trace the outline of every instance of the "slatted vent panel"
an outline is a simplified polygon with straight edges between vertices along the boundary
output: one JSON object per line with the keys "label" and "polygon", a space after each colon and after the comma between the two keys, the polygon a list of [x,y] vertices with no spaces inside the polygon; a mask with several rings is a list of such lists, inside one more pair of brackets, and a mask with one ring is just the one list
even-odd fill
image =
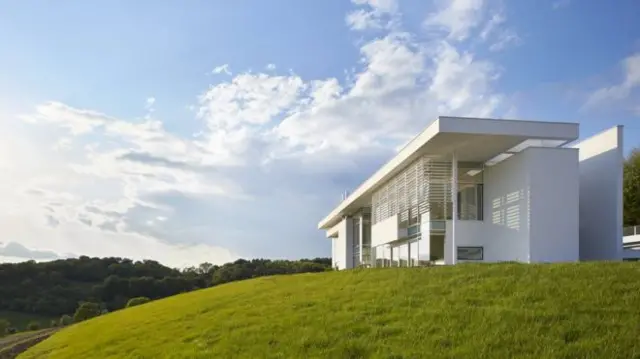
{"label": "slatted vent panel", "polygon": [[450,162],[437,162],[423,156],[417,159],[379,189],[374,192],[372,200],[373,224],[378,223],[398,213],[401,223],[410,220],[415,223],[421,214],[430,211],[434,202],[440,204],[440,208],[446,207],[446,203],[451,201],[450,185],[452,172]]}

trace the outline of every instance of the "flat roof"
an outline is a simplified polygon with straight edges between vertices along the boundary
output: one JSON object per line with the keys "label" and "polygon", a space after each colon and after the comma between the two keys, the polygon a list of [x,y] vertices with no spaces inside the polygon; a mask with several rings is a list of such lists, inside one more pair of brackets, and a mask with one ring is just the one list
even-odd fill
{"label": "flat roof", "polygon": [[318,229],[328,229],[340,221],[343,216],[369,204],[371,195],[374,191],[420,156],[428,155],[441,160],[450,159],[455,151],[458,161],[480,162],[492,165],[509,156],[514,152],[518,152],[530,146],[559,147],[576,140],[579,136],[579,127],[578,123],[513,120],[440,116],[432,122],[429,126],[410,141],[390,160],[385,164],[331,211],[318,225]]}

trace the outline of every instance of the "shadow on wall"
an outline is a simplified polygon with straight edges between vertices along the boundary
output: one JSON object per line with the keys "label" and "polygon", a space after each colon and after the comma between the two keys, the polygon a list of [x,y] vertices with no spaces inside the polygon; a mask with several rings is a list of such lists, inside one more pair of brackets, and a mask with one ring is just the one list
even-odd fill
{"label": "shadow on wall", "polygon": [[522,205],[520,201],[526,199],[524,189],[520,189],[515,191],[506,194],[506,195],[494,198],[491,202],[492,209],[491,216],[491,224],[518,231],[520,230],[521,222]]}
{"label": "shadow on wall", "polygon": [[528,241],[530,188],[515,188],[507,189],[505,194],[494,198],[490,201],[491,209],[491,222],[485,226],[487,242],[485,253],[486,261],[502,261],[506,260],[529,261]]}
{"label": "shadow on wall", "polygon": [[579,201],[579,255],[581,260],[605,260],[620,259],[622,255],[622,182],[623,156],[620,148],[616,146],[582,160],[579,164],[580,178]]}

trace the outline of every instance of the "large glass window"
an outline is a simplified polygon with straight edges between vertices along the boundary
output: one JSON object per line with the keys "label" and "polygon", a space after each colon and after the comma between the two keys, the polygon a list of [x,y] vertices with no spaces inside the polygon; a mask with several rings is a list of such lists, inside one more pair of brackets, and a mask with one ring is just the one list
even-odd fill
{"label": "large glass window", "polygon": [[371,244],[371,214],[365,213],[362,217],[362,249],[361,247],[362,255],[362,262],[367,266],[372,266],[373,264]]}
{"label": "large glass window", "polygon": [[353,241],[352,245],[353,261],[353,266],[357,268],[360,264],[360,251],[361,250],[360,243],[360,217],[355,217],[352,221]]}

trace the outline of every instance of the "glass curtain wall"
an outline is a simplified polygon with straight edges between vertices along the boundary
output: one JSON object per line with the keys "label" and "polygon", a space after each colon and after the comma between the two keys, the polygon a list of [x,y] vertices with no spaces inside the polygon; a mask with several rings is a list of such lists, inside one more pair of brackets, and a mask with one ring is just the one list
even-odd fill
{"label": "glass curtain wall", "polygon": [[360,244],[360,218],[361,217],[357,216],[352,219],[352,231],[353,235],[352,236],[353,240],[352,244],[353,262],[353,268],[360,266],[360,249],[361,251]]}
{"label": "glass curtain wall", "polygon": [[372,266],[372,259],[371,236],[371,213],[364,213],[362,216],[362,264],[367,267]]}

